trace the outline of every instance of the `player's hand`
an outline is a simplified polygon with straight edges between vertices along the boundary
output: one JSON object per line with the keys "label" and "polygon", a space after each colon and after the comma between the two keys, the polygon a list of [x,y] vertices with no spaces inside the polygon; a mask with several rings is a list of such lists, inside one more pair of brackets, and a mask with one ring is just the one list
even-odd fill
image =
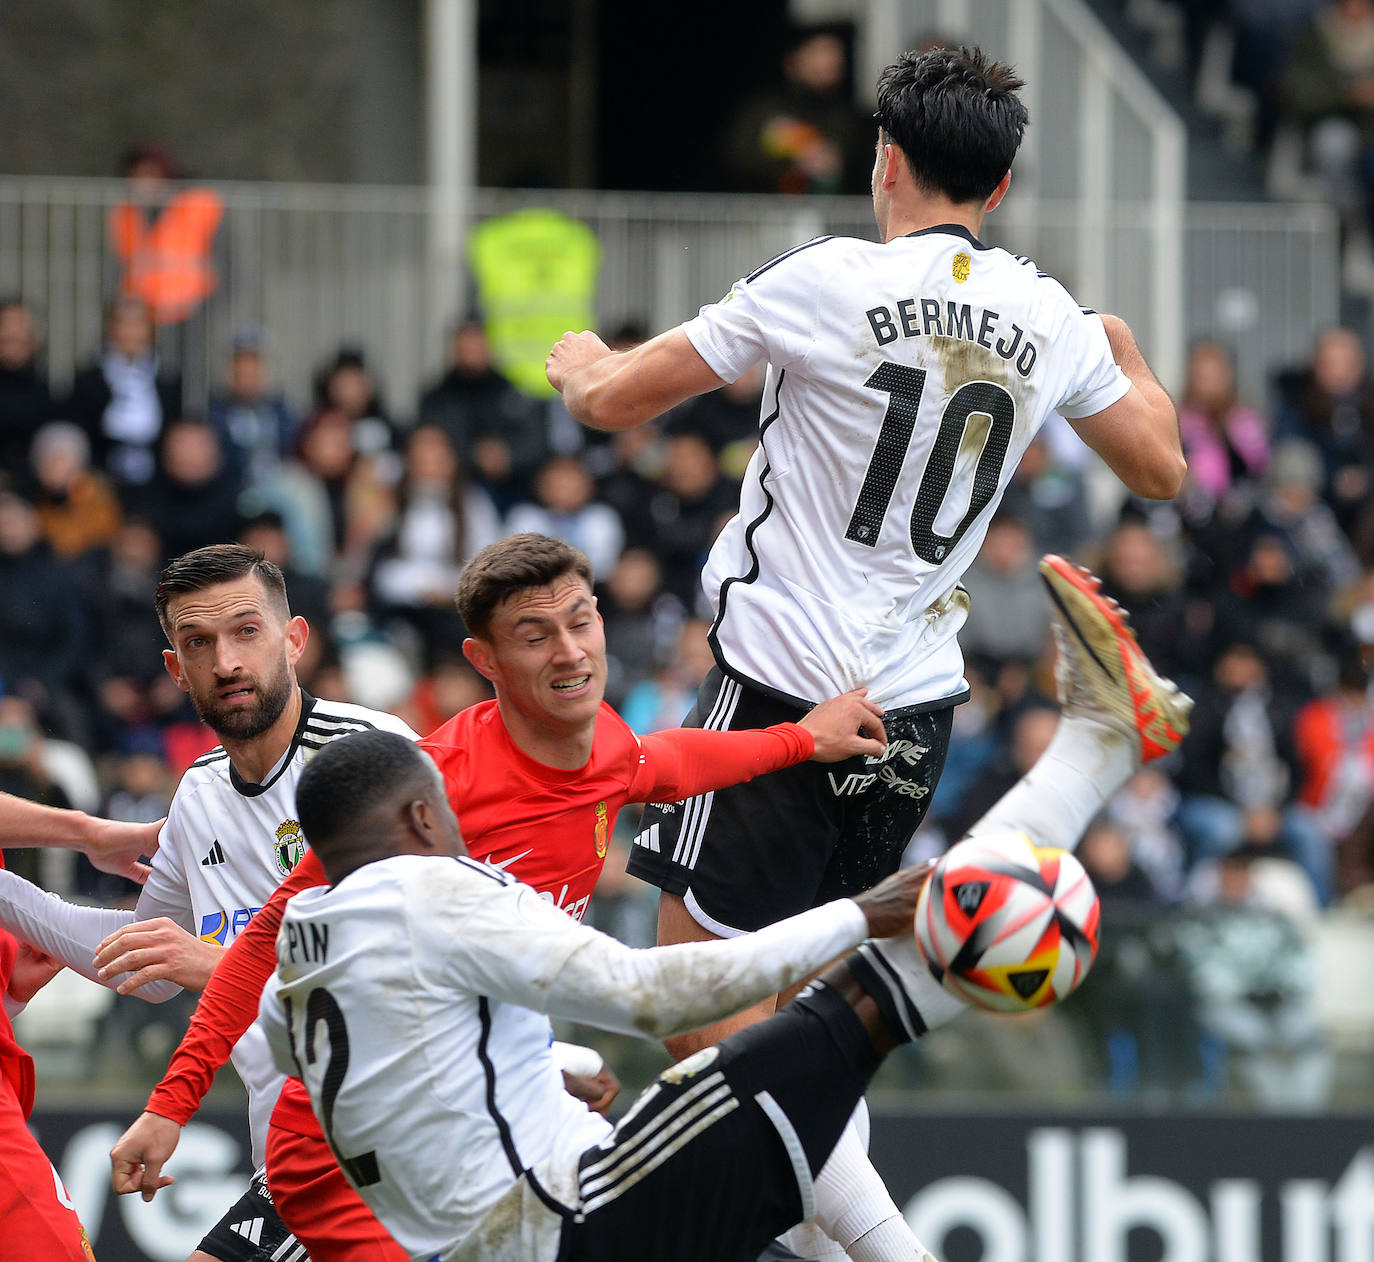
{"label": "player's hand", "polygon": [[871,937],[886,937],[913,932],[915,911],[920,891],[935,865],[933,861],[900,870],[854,900],[867,916]]}
{"label": "player's hand", "polygon": [[840,761],[859,754],[875,757],[881,756],[887,745],[886,733],[882,722],[883,709],[867,698],[867,689],[861,687],[815,706],[798,724],[812,733],[815,743],[812,760],[825,763]]}
{"label": "player's hand", "polygon": [[561,393],[569,374],[613,353],[597,334],[591,331],[575,332],[569,331],[555,344],[546,360],[546,375],[551,385]]}
{"label": "player's hand", "polygon": [[65,967],[61,961],[39,950],[26,942],[20,940],[7,991],[8,996],[18,1003],[27,1004],[39,990]]}
{"label": "player's hand", "polygon": [[129,974],[115,988],[118,994],[127,995],[153,981],[170,980],[187,989],[198,992],[204,989],[224,949],[216,944],[198,939],[166,917],[125,925],[108,936],[100,943],[93,960],[99,977],[107,982],[121,974]]}
{"label": "player's hand", "polygon": [[596,1075],[580,1075],[563,1071],[565,1089],[573,1097],[586,1103],[590,1111],[605,1115],[622,1088],[619,1079],[605,1064]]}
{"label": "player's hand", "polygon": [[140,858],[154,855],[158,848],[158,836],[165,819],[152,823],[130,823],[103,819],[91,818],[88,838],[82,849],[89,860],[99,870],[128,878],[142,884],[146,882],[151,870]]}
{"label": "player's hand", "polygon": [[173,1120],[145,1111],[126,1131],[110,1151],[112,1168],[111,1185],[114,1192],[121,1195],[140,1191],[145,1201],[151,1201],[158,1190],[175,1182],[174,1177],[161,1175],[162,1167],[175,1151],[181,1135],[181,1126]]}

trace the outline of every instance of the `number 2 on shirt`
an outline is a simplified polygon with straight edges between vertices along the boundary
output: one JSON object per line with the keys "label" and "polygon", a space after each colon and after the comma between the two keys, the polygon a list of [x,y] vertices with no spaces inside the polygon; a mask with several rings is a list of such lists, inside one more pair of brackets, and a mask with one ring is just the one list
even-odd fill
{"label": "number 2 on shirt", "polygon": [[[988,381],[973,381],[955,391],[941,416],[938,432],[920,482],[910,520],[910,539],[917,558],[938,567],[960,540],[970,524],[995,496],[1012,434],[1016,402],[1004,388]],[[889,399],[866,474],[845,534],[847,540],[875,548],[916,424],[927,375],[926,370],[884,360],[865,381],[865,386],[888,394]],[[950,537],[936,534],[933,523],[949,490],[967,424],[975,414],[990,418],[983,435],[967,511]]]}
{"label": "number 2 on shirt", "polygon": [[[319,1091],[311,1091],[312,1100],[318,1099],[322,1129],[340,1167],[356,1189],[378,1183],[381,1177],[375,1152],[370,1151],[355,1157],[344,1157],[335,1140],[332,1127],[334,1106],[349,1064],[349,1038],[344,1015],[337,1002],[327,989],[318,986],[310,992],[305,1003],[304,1023],[300,1042],[304,1053],[304,1066],[293,1036],[292,1052],[300,1079],[309,1085],[306,1068],[313,1070],[311,1077],[318,1079]],[[315,1032],[320,1021],[324,1023],[327,1035],[328,1057],[318,1069]],[[291,999],[283,995],[283,1002],[289,1030],[295,1030]]]}

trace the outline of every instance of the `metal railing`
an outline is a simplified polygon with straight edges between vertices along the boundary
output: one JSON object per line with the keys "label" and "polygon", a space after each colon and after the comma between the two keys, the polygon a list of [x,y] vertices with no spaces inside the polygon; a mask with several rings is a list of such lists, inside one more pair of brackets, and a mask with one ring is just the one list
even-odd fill
{"label": "metal railing", "polygon": [[[160,340],[166,355],[184,362],[193,407],[222,367],[234,326],[252,320],[266,327],[275,374],[295,402],[305,402],[311,373],[344,341],[364,346],[397,416],[408,417],[422,381],[440,370],[444,338],[432,312],[458,313],[468,304],[465,276],[436,274],[426,258],[428,196],[424,189],[388,187],[215,184],[225,208],[213,251],[219,286],[201,311]],[[1183,208],[1161,257],[1161,209],[1157,201],[1049,199],[1019,185],[985,225],[986,240],[1032,257],[1087,305],[1124,315],[1171,390],[1181,385],[1182,350],[1191,337],[1220,335],[1237,346],[1246,387],[1254,395],[1271,366],[1306,354],[1316,329],[1337,319],[1337,240],[1332,214],[1316,205],[1190,205]],[[655,330],[681,322],[768,256],[822,231],[873,237],[872,209],[864,198],[790,199],[742,196],[478,190],[473,199],[473,222],[531,204],[556,208],[589,224],[603,249],[597,307],[603,328],[634,317]],[[109,212],[128,191],[120,181],[0,177],[0,293],[18,293],[42,315],[48,373],[59,390],[99,346],[102,303],[115,289],[120,271],[107,232]],[[1183,260],[1179,290],[1156,283],[1175,257]]]}

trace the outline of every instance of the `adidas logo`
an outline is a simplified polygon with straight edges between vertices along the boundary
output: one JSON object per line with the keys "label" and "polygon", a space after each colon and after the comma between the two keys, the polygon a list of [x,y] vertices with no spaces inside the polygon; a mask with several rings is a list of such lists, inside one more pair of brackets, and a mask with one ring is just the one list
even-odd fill
{"label": "adidas logo", "polygon": [[220,842],[216,839],[206,855],[201,861],[201,866],[211,867],[221,865],[226,862],[226,857]]}
{"label": "adidas logo", "polygon": [[253,1245],[259,1245],[265,1219],[259,1217],[254,1219],[231,1224],[229,1230],[245,1238]]}

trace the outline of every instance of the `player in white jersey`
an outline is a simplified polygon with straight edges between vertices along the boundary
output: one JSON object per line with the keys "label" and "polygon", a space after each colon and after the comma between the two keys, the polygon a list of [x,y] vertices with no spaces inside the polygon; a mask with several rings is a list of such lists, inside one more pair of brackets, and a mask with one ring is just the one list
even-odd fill
{"label": "player in white jersey", "polygon": [[[1051,412],[1060,411],[1136,494],[1164,498],[1176,493],[1185,469],[1173,404],[1150,372],[1123,320],[1087,312],[1034,264],[978,240],[983,219],[1003,198],[1027,119],[1015,74],[973,49],[940,49],[901,57],[880,76],[872,192],[880,242],[822,237],[763,264],[695,318],[631,351],[614,354],[592,333],[567,334],[549,355],[548,374],[574,417],[598,429],[625,430],[767,361],[759,445],[744,479],[740,510],[713,547],[702,580],[716,607],[711,640],[716,659],[689,722],[712,727],[775,722],[838,690],[863,685],[887,712],[888,752],[813,774],[786,772],[761,783],[646,812],[629,870],[661,887],[659,942],[729,936],[869,885],[895,868],[930,799],[944,759],[953,706],[967,697],[956,635],[967,614],[967,595],[959,585],[1023,451]],[[774,1009],[771,999],[749,1013],[670,1045],[681,1056]]]}
{"label": "player in white jersey", "polygon": [[[752,1260],[769,1239],[808,1212],[812,1179],[885,1051],[962,1008],[930,978],[910,928],[923,873],[905,872],[880,889],[734,941],[635,951],[563,915],[506,874],[468,859],[436,768],[410,743],[376,731],[335,743],[305,770],[297,797],[301,819],[332,883],[292,898],[277,939],[278,972],[264,992],[261,1017],[280,1067],[297,1069],[343,1170],[412,1259],[591,1260]],[[899,936],[864,948],[778,1017],[662,1075],[615,1128],[565,1094],[551,1055],[549,1014],[650,1037],[711,1019],[820,967],[872,934]]]}
{"label": "player in white jersey", "polygon": [[[193,763],[177,786],[144,889],[133,911],[78,907],[44,893],[10,873],[0,872],[0,925],[93,980],[156,1002],[181,988],[202,989],[219,957],[304,854],[306,846],[296,814],[294,789],[313,753],[340,736],[379,728],[415,740],[417,735],[397,717],[355,705],[317,700],[300,689],[294,671],[310,631],[302,618],[291,617],[282,572],[251,548],[224,544],[187,553],[166,567],[157,591],[155,608],[172,647],[164,655],[169,672],[223,744]],[[260,1174],[192,1256],[194,1262],[299,1262],[306,1255],[276,1218]],[[284,1080],[271,1061],[261,1031],[253,1026],[235,1046],[232,1060],[249,1093],[254,1165],[261,1167],[268,1119]]]}

